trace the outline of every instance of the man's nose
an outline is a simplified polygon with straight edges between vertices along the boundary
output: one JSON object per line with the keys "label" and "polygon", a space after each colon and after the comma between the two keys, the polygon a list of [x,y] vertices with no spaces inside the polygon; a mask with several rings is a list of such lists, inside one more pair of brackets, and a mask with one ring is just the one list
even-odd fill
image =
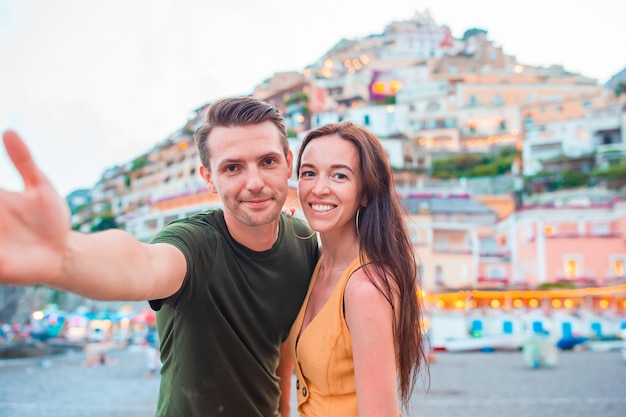
{"label": "man's nose", "polygon": [[264,184],[264,179],[263,181],[262,173],[256,168],[252,168],[248,170],[247,184],[247,188],[251,190],[257,190],[262,188]]}

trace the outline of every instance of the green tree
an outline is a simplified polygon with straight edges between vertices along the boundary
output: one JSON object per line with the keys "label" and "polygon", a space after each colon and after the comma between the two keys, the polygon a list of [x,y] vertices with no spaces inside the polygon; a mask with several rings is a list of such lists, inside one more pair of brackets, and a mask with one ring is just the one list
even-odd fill
{"label": "green tree", "polygon": [[463,35],[462,40],[466,41],[470,38],[477,35],[482,34],[487,35],[489,31],[479,28],[470,28],[465,31]]}
{"label": "green tree", "polygon": [[115,217],[111,215],[104,215],[96,218],[91,228],[91,232],[95,232],[110,229],[119,228],[115,220]]}
{"label": "green tree", "polygon": [[590,174],[586,173],[570,171],[563,171],[562,178],[562,184],[563,188],[575,188],[587,185],[590,179]]}
{"label": "green tree", "polygon": [[469,174],[471,174],[467,176],[475,177],[494,176],[498,174],[498,170],[496,165],[490,164],[480,165],[474,167],[469,170]]}
{"label": "green tree", "polygon": [[592,177],[598,180],[602,180],[607,182],[608,187],[612,189],[618,189],[626,185],[626,165],[622,164],[617,165],[612,165],[608,168],[603,170],[597,170],[592,173]]}

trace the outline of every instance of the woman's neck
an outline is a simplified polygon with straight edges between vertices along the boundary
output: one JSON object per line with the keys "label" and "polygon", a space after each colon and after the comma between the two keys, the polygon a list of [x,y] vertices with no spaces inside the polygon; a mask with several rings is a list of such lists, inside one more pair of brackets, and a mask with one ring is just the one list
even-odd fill
{"label": "woman's neck", "polygon": [[359,244],[356,236],[352,236],[344,234],[332,233],[325,232],[320,234],[321,245],[324,256],[324,261],[329,268],[346,268],[359,254]]}

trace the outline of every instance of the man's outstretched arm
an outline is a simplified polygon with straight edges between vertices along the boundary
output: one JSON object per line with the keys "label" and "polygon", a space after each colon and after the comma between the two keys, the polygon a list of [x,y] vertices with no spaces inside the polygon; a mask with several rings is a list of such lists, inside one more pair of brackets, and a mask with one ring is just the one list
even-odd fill
{"label": "man's outstretched arm", "polygon": [[21,193],[0,189],[0,283],[22,285],[41,284],[77,293],[90,298],[106,300],[140,300],[164,298],[174,293],[181,286],[186,270],[186,263],[183,254],[173,246],[164,244],[144,244],[128,233],[118,230],[112,230],[91,234],[71,231],[69,210],[63,198],[58,194],[49,180],[37,166],[25,144],[15,132],[8,131],[3,134],[3,142],[9,157],[24,181],[24,189]]}

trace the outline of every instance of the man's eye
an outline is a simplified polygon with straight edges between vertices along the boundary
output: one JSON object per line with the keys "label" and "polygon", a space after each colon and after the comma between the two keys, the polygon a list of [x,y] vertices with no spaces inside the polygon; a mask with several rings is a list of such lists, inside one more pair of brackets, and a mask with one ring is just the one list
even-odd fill
{"label": "man's eye", "polygon": [[229,165],[224,168],[224,171],[229,172],[235,172],[237,170],[237,166],[233,165]]}
{"label": "man's eye", "polygon": [[266,166],[271,166],[276,164],[277,163],[276,159],[272,158],[269,158],[265,160],[264,163]]}

